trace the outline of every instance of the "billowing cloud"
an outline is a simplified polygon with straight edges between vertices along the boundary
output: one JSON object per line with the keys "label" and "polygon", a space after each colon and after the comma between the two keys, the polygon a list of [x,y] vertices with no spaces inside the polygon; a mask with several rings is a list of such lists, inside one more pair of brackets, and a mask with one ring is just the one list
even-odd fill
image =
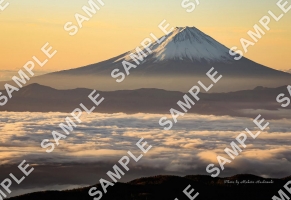
{"label": "billowing cloud", "polygon": [[[65,188],[73,186],[83,186],[97,183],[100,178],[107,178],[106,173],[123,156],[130,150],[136,155],[142,154],[141,150],[136,146],[136,142],[142,137],[153,147],[138,163],[130,161],[130,170],[121,181],[126,181],[145,176],[164,174],[184,175],[191,174],[207,174],[205,169],[208,164],[213,163],[218,166],[216,159],[217,154],[228,158],[224,151],[225,147],[230,147],[230,142],[246,128],[254,131],[258,129],[250,118],[222,116],[205,116],[190,114],[178,118],[178,123],[173,126],[172,130],[166,131],[158,124],[161,114],[146,114],[142,113],[130,115],[121,113],[111,114],[101,114],[95,113],[82,117],[82,122],[66,139],[62,139],[59,146],[52,153],[48,154],[41,148],[40,144],[43,139],[49,139],[53,141],[51,131],[63,131],[57,126],[70,114],[64,113],[31,113],[1,112],[0,119],[0,145],[1,165],[0,177],[2,181],[9,173],[18,171],[17,166],[24,158],[29,163],[34,165],[35,170],[19,188],[15,188],[14,195],[26,191],[34,191],[40,188]],[[248,137],[246,143],[247,147],[243,151],[231,164],[226,164],[225,169],[219,176],[229,176],[244,173],[248,173],[268,177],[283,177],[291,175],[291,151],[290,147],[291,133],[290,120],[286,119],[276,120],[268,120],[263,113],[252,111],[255,118],[259,113],[270,123],[269,127],[255,139]],[[288,115],[283,110],[281,114]]]}

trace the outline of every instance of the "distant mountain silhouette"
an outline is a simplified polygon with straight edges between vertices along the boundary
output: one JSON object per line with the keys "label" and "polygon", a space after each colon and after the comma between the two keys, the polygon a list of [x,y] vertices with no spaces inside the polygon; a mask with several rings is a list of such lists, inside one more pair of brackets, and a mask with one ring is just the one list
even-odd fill
{"label": "distant mountain silhouette", "polygon": [[[157,176],[137,179],[126,183],[118,183],[113,186],[108,188],[108,192],[102,198],[102,200],[173,200],[177,198],[180,200],[189,200],[189,198],[184,195],[183,190],[190,184],[193,189],[195,189],[195,193],[199,191],[199,196],[195,199],[208,200],[262,200],[271,199],[274,195],[278,196],[278,192],[291,178],[289,177],[281,179],[268,179],[248,174],[244,174],[226,178],[213,178],[209,176],[201,175],[194,175],[182,177],[174,176]],[[93,198],[88,195],[88,192],[91,187],[86,187],[72,190],[60,191],[49,191],[33,193],[11,198],[8,200],[55,200],[53,199],[62,200],[92,200]],[[243,183],[243,181],[252,181],[255,183]],[[102,188],[99,184],[94,186],[102,190]],[[240,182],[240,184],[231,183],[226,181]],[[261,183],[257,183],[257,181],[261,181]]]}
{"label": "distant mountain silhouette", "polygon": [[[242,116],[249,116],[254,117],[250,114],[241,112],[240,109],[258,109],[277,110],[281,106],[276,102],[276,98],[279,93],[287,93],[286,85],[278,88],[273,88],[257,87],[252,90],[248,90],[226,93],[201,93],[199,96],[201,100],[193,106],[193,108],[188,112],[192,113],[221,115]],[[81,103],[87,106],[94,106],[88,96],[93,90],[81,88],[69,90],[58,90],[37,84],[31,84],[18,91],[13,93],[13,97],[5,106],[0,107],[0,111],[11,111],[52,112],[70,112]],[[145,113],[160,113],[158,114],[169,113],[170,108],[181,110],[177,105],[177,101],[182,100],[184,93],[180,92],[169,91],[158,89],[140,89],[136,90],[126,90],[107,92],[97,92],[106,99],[94,112],[109,113],[115,113],[122,112],[130,114],[142,112]],[[269,117],[266,113],[265,117]],[[6,91],[0,91],[4,93]]]}

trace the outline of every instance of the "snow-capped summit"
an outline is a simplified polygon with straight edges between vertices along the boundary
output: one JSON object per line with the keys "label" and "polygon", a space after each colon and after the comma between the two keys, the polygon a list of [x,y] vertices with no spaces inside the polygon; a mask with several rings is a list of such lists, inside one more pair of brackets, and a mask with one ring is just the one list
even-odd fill
{"label": "snow-capped summit", "polygon": [[180,60],[189,59],[193,61],[205,61],[209,62],[224,61],[230,61],[231,59],[228,48],[222,45],[218,42],[213,39],[196,28],[194,27],[177,27],[167,36],[163,43],[159,45],[155,45],[151,48],[153,48],[153,53],[155,57],[158,61],[166,60],[170,60],[174,59],[175,60],[179,59]]}
{"label": "snow-capped summit", "polygon": [[[197,62],[204,62],[211,63],[216,62],[225,63],[230,61],[234,59],[229,55],[229,49],[201,31],[194,27],[176,27],[172,32],[165,36],[165,38],[160,44],[157,42],[153,43],[149,48],[150,48],[152,52],[146,62],[155,62],[169,60],[189,60]],[[135,50],[131,50],[133,51],[128,52],[124,57],[118,60],[119,61],[122,59],[131,60],[130,56],[129,58],[130,53],[135,53]]]}

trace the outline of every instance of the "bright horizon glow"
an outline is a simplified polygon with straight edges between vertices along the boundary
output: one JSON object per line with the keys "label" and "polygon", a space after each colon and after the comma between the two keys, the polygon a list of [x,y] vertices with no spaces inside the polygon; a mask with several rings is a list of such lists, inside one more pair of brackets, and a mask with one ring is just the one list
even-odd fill
{"label": "bright horizon glow", "polygon": [[[17,72],[34,55],[40,55],[40,48],[48,41],[59,53],[43,68],[35,68],[35,70],[44,73],[80,67],[112,58],[135,48],[144,38],[148,37],[151,32],[158,36],[164,35],[157,25],[164,19],[174,27],[194,26],[203,32],[229,48],[237,45],[241,50],[240,38],[248,38],[247,31],[252,30],[254,25],[270,10],[279,16],[281,12],[276,5],[277,0],[252,1],[248,0],[243,1],[235,0],[222,0],[218,2],[214,0],[200,1],[200,5],[191,13],[187,13],[180,5],[182,1],[172,0],[162,0],[158,1],[150,0],[144,1],[140,0],[108,1],[104,0],[105,5],[88,22],[84,22],[83,26],[75,36],[70,36],[63,28],[65,23],[71,21],[75,24],[74,13],[84,14],[81,7],[87,4],[88,0],[79,0],[78,2],[49,0],[38,1],[34,0],[21,1],[13,0],[4,0],[10,4],[5,10],[0,12],[1,31],[0,35],[1,51],[0,80],[9,80],[13,72]],[[256,62],[272,68],[285,71],[291,68],[291,58],[290,54],[291,42],[291,29],[290,25],[291,17],[291,10],[279,21],[271,20],[270,29],[255,45],[248,48],[248,52],[244,56]]]}

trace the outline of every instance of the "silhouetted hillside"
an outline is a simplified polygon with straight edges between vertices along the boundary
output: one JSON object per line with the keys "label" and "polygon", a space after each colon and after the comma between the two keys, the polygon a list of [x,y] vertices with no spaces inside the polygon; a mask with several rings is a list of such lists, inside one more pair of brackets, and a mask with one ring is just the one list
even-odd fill
{"label": "silhouetted hillside", "polygon": [[[195,199],[208,200],[261,200],[272,199],[273,196],[278,194],[278,190],[283,188],[283,187],[291,178],[291,177],[280,179],[267,179],[251,175],[238,175],[227,178],[213,178],[209,176],[202,175],[190,176],[181,177],[175,176],[159,176],[137,179],[127,183],[116,183],[113,187],[109,187],[107,194],[102,197],[102,200],[173,200],[177,198],[180,200],[189,200],[189,198],[184,195],[182,191],[190,184],[195,189],[195,193],[199,191],[199,196]],[[93,198],[88,195],[89,187],[63,191],[54,191],[38,192],[11,198],[8,200],[87,200],[92,200]],[[253,181],[254,183],[243,183],[237,184],[231,183],[227,183],[224,181],[236,181],[240,182],[245,181]],[[270,183],[256,183],[258,181],[265,181]],[[102,190],[100,185],[94,185],[98,188]]]}

